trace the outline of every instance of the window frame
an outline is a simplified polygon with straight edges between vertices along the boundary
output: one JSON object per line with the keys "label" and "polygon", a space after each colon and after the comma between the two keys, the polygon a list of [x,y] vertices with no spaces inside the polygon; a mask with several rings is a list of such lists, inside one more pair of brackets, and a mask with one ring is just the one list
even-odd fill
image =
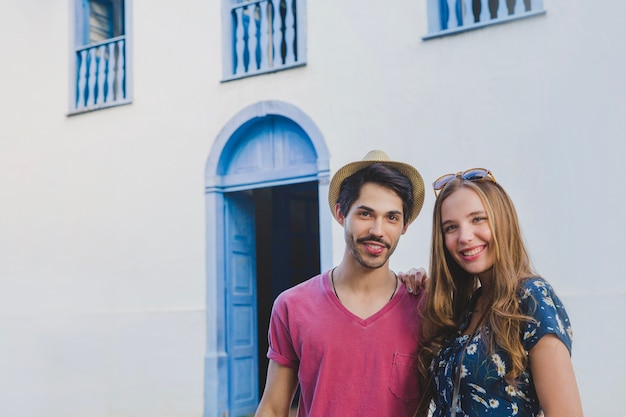
{"label": "window frame", "polygon": [[[74,29],[70,31],[69,46],[68,105],[67,116],[72,116],[106,108],[115,107],[132,103],[133,81],[132,76],[133,72],[132,57],[132,0],[110,0],[111,5],[116,1],[122,2],[121,11],[123,15],[118,23],[121,27],[121,35],[110,38],[103,42],[89,43],[89,5],[93,0],[72,0],[70,22],[74,23]],[[124,55],[124,97],[116,100],[97,104],[81,106],[77,106],[79,85],[78,51],[89,45],[103,44],[113,40],[123,41]],[[113,28],[116,22],[112,22]]]}
{"label": "window frame", "polygon": [[306,0],[293,0],[296,12],[294,23],[296,28],[295,41],[295,47],[297,51],[297,61],[267,68],[255,70],[237,74],[235,72],[233,55],[235,48],[235,37],[233,33],[233,23],[232,10],[236,7],[247,3],[252,4],[259,3],[261,0],[222,0],[221,9],[222,37],[222,82],[226,82],[230,81],[264,74],[273,73],[306,65],[306,38],[307,34],[306,19]]}
{"label": "window frame", "polygon": [[[506,15],[507,16],[493,18],[483,22],[473,22],[468,25],[463,25],[451,28],[442,29],[442,4],[448,0],[427,0],[428,34],[422,37],[423,41],[461,33],[495,25],[503,24],[509,22],[528,18],[543,15],[547,13],[543,5],[543,0],[529,0],[530,10],[518,14]],[[467,0],[456,0],[456,4],[457,8],[464,8]],[[499,3],[503,2],[507,3],[507,0],[498,0]],[[517,2],[526,0],[514,0]]]}

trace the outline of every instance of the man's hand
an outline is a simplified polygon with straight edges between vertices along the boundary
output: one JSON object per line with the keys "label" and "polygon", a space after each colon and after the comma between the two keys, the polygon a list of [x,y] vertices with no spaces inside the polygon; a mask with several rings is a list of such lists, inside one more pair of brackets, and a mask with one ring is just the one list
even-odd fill
{"label": "man's hand", "polygon": [[406,287],[408,292],[417,295],[425,288],[426,282],[428,278],[426,270],[423,268],[412,268],[406,272],[398,272],[397,275],[400,280]]}

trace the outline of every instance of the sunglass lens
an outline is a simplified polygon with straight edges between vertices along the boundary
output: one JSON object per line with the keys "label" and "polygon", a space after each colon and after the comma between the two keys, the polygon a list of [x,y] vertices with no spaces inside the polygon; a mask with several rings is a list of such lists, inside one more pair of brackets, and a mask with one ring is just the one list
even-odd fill
{"label": "sunglass lens", "polygon": [[484,169],[474,169],[466,171],[465,171],[462,176],[464,180],[475,181],[479,181],[483,179],[488,175],[488,171]]}
{"label": "sunglass lens", "polygon": [[433,184],[433,188],[436,190],[440,190],[444,188],[448,182],[455,178],[455,174],[448,174],[443,176],[436,180]]}

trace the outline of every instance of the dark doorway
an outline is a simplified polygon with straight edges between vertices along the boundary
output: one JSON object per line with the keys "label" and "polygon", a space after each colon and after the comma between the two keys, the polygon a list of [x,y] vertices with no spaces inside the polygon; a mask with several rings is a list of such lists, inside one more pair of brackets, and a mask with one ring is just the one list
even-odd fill
{"label": "dark doorway", "polygon": [[284,290],[320,273],[319,203],[317,182],[304,183],[268,188],[255,189],[253,193],[255,212],[256,233],[258,342],[259,396],[261,396],[265,386],[268,360],[266,356],[268,348],[267,336],[272,305],[275,298]]}

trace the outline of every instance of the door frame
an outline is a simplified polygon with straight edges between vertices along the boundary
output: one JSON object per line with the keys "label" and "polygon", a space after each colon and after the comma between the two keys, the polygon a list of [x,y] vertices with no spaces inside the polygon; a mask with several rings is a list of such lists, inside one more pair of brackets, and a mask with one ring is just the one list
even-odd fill
{"label": "door frame", "polygon": [[[204,367],[205,390],[204,395],[204,417],[221,417],[229,414],[229,383],[230,379],[226,346],[225,256],[223,243],[225,235],[224,219],[224,193],[266,187],[296,183],[314,180],[318,182],[320,242],[325,242],[320,248],[320,267],[322,271],[332,267],[332,219],[330,211],[326,210],[329,180],[329,153],[322,134],[310,117],[294,105],[281,101],[271,100],[258,102],[243,109],[230,119],[219,133],[212,147],[205,167],[206,241],[206,306],[207,334]],[[218,171],[223,158],[227,157],[229,141],[241,127],[257,119],[271,115],[282,116],[298,125],[308,137],[317,157],[316,164],[317,172],[303,177],[299,172],[290,177],[288,173],[284,178],[275,178],[255,183],[248,181],[242,184],[232,183],[225,185],[224,178]]]}

